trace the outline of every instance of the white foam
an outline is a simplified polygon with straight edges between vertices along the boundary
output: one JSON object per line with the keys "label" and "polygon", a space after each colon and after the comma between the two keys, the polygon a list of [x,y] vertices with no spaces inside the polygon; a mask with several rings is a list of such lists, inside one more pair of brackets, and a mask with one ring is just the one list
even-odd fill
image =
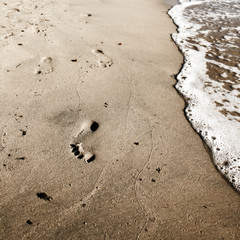
{"label": "white foam", "polygon": [[[219,56],[219,61],[206,58],[206,56],[212,57],[213,53],[208,53],[211,49],[211,43],[203,38],[198,37],[199,32],[205,36],[209,35],[215,31],[215,29],[210,29],[211,25],[203,30],[203,24],[205,24],[205,18],[212,18],[212,22],[221,19],[227,19],[240,16],[240,11],[236,10],[236,13],[227,14],[227,12],[217,8],[217,4],[221,3],[226,5],[231,2],[239,5],[240,1],[234,0],[231,1],[227,0],[216,1],[210,0],[203,1],[199,0],[187,1],[189,0],[180,0],[180,4],[173,7],[169,12],[170,15],[178,27],[178,33],[172,35],[173,39],[180,48],[185,58],[183,67],[177,78],[178,82],[176,87],[183,95],[187,99],[188,106],[185,110],[187,117],[196,131],[200,134],[211,150],[214,162],[217,168],[232,184],[236,189],[240,191],[240,117],[236,114],[228,114],[224,115],[220,110],[226,110],[229,112],[236,112],[240,113],[240,73],[239,64],[235,66],[231,66],[223,63],[220,60],[227,59],[227,54]],[[213,81],[207,74],[207,63],[214,64],[220,67],[223,72],[220,76],[225,79],[225,82],[231,84],[231,79],[228,79],[227,70],[235,75],[238,80],[234,82],[232,91],[223,88],[223,82]],[[222,38],[228,41],[223,47],[219,41],[219,51],[224,53],[227,47],[237,47],[234,43],[234,39],[240,36],[235,32],[240,30],[240,29],[235,27],[234,31],[231,31]],[[197,20],[193,22],[191,18],[196,14],[194,6],[204,4],[215,7],[213,12],[210,7],[207,15],[200,9],[197,14]],[[191,45],[196,47],[192,49],[188,41],[190,38],[198,42]],[[184,14],[187,8],[192,6],[193,9],[187,11],[191,16]],[[223,26],[217,31],[223,31],[229,28]],[[221,102],[220,106],[216,107],[216,102]]]}

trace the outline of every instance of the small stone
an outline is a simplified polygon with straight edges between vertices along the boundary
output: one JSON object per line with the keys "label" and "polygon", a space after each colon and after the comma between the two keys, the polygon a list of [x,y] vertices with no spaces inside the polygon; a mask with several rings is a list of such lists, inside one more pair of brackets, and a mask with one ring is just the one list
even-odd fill
{"label": "small stone", "polygon": [[39,197],[41,199],[48,201],[52,200],[52,198],[45,193],[44,192],[40,192],[36,194],[38,198]]}
{"label": "small stone", "polygon": [[27,220],[27,222],[26,220],[27,224],[32,225],[33,224],[31,220]]}
{"label": "small stone", "polygon": [[25,136],[27,132],[26,130],[22,130],[21,128],[20,132],[21,131],[23,136]]}
{"label": "small stone", "polygon": [[99,125],[98,123],[94,121],[90,127],[90,128],[92,131],[96,131],[98,129]]}

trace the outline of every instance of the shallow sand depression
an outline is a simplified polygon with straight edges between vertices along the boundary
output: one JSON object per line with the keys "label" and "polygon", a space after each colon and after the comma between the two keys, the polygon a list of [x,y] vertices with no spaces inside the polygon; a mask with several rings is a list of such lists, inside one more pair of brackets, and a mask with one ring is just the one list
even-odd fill
{"label": "shallow sand depression", "polygon": [[2,106],[0,121],[1,126],[0,223],[0,239],[7,239],[146,239],[239,239],[239,196],[216,171],[209,156],[198,135],[193,130],[183,114],[184,102],[174,88],[175,80],[173,76],[180,70],[183,58],[169,36],[176,28],[167,14],[168,6],[159,1],[128,0],[75,0],[37,1],[23,0],[18,2],[11,0],[0,3],[1,35],[0,49],[2,58],[0,65],[1,77],[1,90],[0,99]]}

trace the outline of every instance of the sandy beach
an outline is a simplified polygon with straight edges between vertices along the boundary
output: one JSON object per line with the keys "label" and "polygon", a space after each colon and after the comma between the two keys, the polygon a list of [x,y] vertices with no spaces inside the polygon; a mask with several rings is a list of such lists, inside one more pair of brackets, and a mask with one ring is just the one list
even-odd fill
{"label": "sandy beach", "polygon": [[0,66],[1,78],[0,99],[2,107],[0,120],[1,132],[0,152],[1,156],[0,191],[0,240],[27,239],[135,240],[216,239],[235,240],[240,238],[240,202],[239,195],[222,177],[216,170],[210,156],[201,139],[194,131],[184,115],[185,103],[174,87],[176,82],[175,77],[182,65],[183,58],[171,38],[171,34],[177,30],[167,12],[173,1],[153,0],[60,0],[51,1],[9,0],[0,2],[0,20],[1,39],[0,43],[1,61]]}

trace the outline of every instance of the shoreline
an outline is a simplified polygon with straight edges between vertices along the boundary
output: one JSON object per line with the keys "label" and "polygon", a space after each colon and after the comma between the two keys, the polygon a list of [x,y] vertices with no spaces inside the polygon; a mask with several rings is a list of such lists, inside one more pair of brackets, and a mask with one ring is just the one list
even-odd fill
{"label": "shoreline", "polygon": [[[71,239],[144,239],[237,239],[239,235],[239,197],[212,166],[212,162],[199,137],[184,116],[184,101],[174,88],[176,81],[172,76],[180,70],[183,58],[170,36],[177,28],[167,14],[168,8],[165,3],[154,0],[147,3],[143,0],[124,1],[77,1],[73,0],[51,3],[43,1],[35,8],[27,0],[20,6],[5,6],[17,19],[22,16],[10,9],[17,8],[24,17],[24,32],[18,33],[19,26],[12,30],[14,35],[4,40],[9,44],[0,48],[6,60],[1,70],[4,88],[0,100],[7,103],[1,119],[3,149],[1,153],[2,161],[1,176],[1,206],[0,235],[5,239]],[[96,157],[91,163],[85,162],[92,158],[90,152]],[[34,21],[33,25],[28,25],[26,21]],[[17,59],[9,57],[15,52]],[[78,143],[77,150],[73,150]]]}
{"label": "shoreline", "polygon": [[[195,105],[199,106],[203,98],[201,94],[207,98],[207,90],[201,89],[200,85],[211,80],[207,75],[201,76],[203,74],[197,73],[197,68],[201,69],[205,66],[200,66],[196,67],[194,63],[194,56],[198,59],[198,56],[194,55],[196,50],[201,51],[197,48],[202,46],[196,43],[195,48],[191,54],[187,52],[192,48],[182,42],[187,41],[187,37],[181,37],[185,31],[184,27],[181,22],[187,21],[187,18],[184,18],[176,9],[181,8],[179,4],[169,11],[169,15],[178,27],[178,33],[173,35],[173,39],[176,43],[180,52],[184,57],[184,62],[181,69],[177,75],[177,83],[175,86],[176,91],[182,96],[186,104],[184,111],[186,118],[192,127],[200,137],[206,146],[212,160],[214,166],[220,174],[228,183],[232,187],[238,192],[238,181],[237,164],[232,163],[238,159],[236,149],[237,149],[237,138],[233,134],[227,137],[235,137],[236,141],[233,141],[228,145],[223,136],[226,130],[221,135],[220,132],[222,131],[216,132],[216,128],[213,123],[211,125],[211,115],[214,115],[218,120],[223,126],[229,126],[229,131],[233,132],[231,124],[227,125],[232,119],[229,120],[220,118],[221,116],[215,115],[220,113],[213,108],[211,114],[206,114],[207,111],[201,115],[200,110],[199,111],[198,116],[193,117],[193,110],[201,108],[201,107],[194,107]],[[199,90],[197,86],[187,89],[189,85],[194,84],[194,82],[199,85]],[[191,30],[188,36],[192,35],[196,37],[196,42],[202,38],[198,39]],[[202,120],[202,115],[210,118],[207,120]],[[229,97],[225,91],[226,97],[232,98],[229,91]],[[202,62],[207,61],[202,55]],[[189,20],[189,25],[194,24]],[[237,132],[238,127],[234,125]],[[221,87],[217,90],[221,92]],[[221,139],[217,141],[217,136]],[[194,66],[190,67],[192,61],[193,65]],[[202,108],[207,107],[203,104]],[[212,104],[210,100],[208,104]],[[206,65],[211,64],[206,62]],[[227,163],[230,165],[223,165]],[[196,80],[190,80],[191,78]],[[211,94],[209,93],[209,99]],[[212,135],[212,140],[210,136],[210,135]]]}

